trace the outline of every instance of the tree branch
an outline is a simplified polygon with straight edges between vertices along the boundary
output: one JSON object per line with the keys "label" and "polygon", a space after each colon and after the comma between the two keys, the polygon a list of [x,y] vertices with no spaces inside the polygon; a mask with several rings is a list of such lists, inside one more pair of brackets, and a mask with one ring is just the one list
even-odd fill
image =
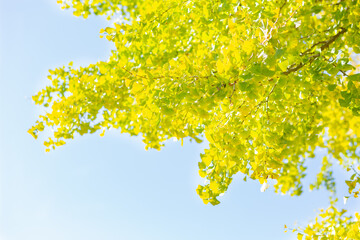
{"label": "tree branch", "polygon": [[[348,31],[347,30],[346,28],[341,28],[341,31],[336,34],[326,41],[321,41],[312,45],[311,47],[299,55],[301,56],[311,52],[311,51],[315,46],[320,45],[321,45],[320,49],[322,51],[328,48],[334,42],[343,34]],[[287,75],[300,69],[304,66],[305,66],[306,63],[301,63],[297,65],[292,65],[284,72],[281,74]],[[311,62],[313,61],[320,56],[320,52],[316,54],[309,57],[309,62]]]}

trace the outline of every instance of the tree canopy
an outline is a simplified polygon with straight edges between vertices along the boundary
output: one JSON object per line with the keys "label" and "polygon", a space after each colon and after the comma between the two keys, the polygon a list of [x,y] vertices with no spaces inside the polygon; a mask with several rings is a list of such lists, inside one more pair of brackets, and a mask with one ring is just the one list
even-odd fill
{"label": "tree canopy", "polygon": [[[308,187],[312,189],[326,188],[331,192],[335,192],[335,181],[331,167],[338,165],[354,174],[346,183],[349,188],[349,197],[357,198],[360,191],[359,154],[360,134],[360,76],[357,58],[360,51],[360,3],[356,0],[174,0],[159,1],[149,0],[59,0],[64,9],[72,9],[75,16],[104,15],[116,22],[100,30],[101,36],[114,43],[115,47],[108,60],[77,68],[71,64],[49,71],[50,84],[33,96],[34,103],[44,106],[46,111],[29,131],[35,138],[47,127],[53,130],[45,144],[48,151],[77,136],[100,131],[102,136],[110,127],[132,135],[141,135],[146,148],[162,149],[166,140],[173,138],[183,141],[186,137],[200,143],[205,137],[210,145],[204,152],[198,165],[200,176],[207,179],[208,183],[197,188],[197,193],[205,203],[219,204],[218,196],[226,191],[235,174],[242,173],[245,177],[257,180],[263,185],[262,190],[266,190],[269,180],[275,180],[275,192],[299,196],[303,190],[302,180],[306,175],[306,161],[311,161],[318,149],[325,149],[327,153],[316,181]],[[337,210],[333,199],[330,208],[324,210],[314,222],[303,228],[295,229],[299,239],[360,239],[360,214],[346,215],[345,210]]]}

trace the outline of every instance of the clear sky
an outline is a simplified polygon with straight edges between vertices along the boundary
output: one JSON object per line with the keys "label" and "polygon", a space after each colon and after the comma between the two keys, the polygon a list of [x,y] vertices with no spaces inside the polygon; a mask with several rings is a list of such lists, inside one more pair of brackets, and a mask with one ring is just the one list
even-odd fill
{"label": "clear sky", "polygon": [[[114,130],[102,137],[98,134],[80,137],[47,154],[41,140],[34,140],[27,132],[42,110],[31,102],[31,96],[47,84],[48,69],[64,65],[71,61],[77,66],[107,59],[113,46],[106,40],[99,38],[99,30],[110,24],[101,17],[91,17],[86,20],[74,17],[69,11],[62,11],[55,0],[0,0],[0,208],[0,240],[7,240],[116,240],[143,240],[260,239],[295,239],[291,233],[284,233],[283,224],[291,226],[297,221],[303,225],[314,217],[317,209],[329,205],[326,191],[309,192],[306,186],[301,197],[280,196],[274,193],[272,186],[264,193],[260,193],[260,184],[254,181],[242,182],[242,176],[237,176],[218,206],[204,205],[194,189],[204,181],[198,175],[197,163],[207,143],[199,144],[186,142],[182,148],[179,142],[168,142],[162,151],[145,151],[140,138],[125,136]],[[342,173],[335,171],[339,180],[339,198],[345,194]],[[311,159],[310,167],[318,171],[321,158]],[[353,199],[345,206],[353,209],[360,208]],[[304,182],[313,181],[314,175],[313,169]]]}

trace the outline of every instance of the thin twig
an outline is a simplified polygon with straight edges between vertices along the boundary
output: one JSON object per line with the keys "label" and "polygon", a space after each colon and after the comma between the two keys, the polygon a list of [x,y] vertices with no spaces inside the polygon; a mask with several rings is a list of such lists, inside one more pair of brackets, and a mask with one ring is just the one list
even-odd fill
{"label": "thin twig", "polygon": [[[343,34],[348,31],[347,30],[346,28],[341,28],[341,31],[336,34],[337,35],[332,36],[329,40],[320,42],[315,44],[303,53],[310,52],[312,48],[322,43],[321,48],[320,46],[321,51],[324,51],[326,49],[334,42]],[[287,75],[300,69],[304,66],[305,66],[305,63],[301,63],[297,65],[293,65],[288,68],[287,71],[286,71],[281,74]],[[317,53],[317,54],[310,56],[308,60],[311,63],[317,58],[320,56],[320,53]],[[301,53],[300,55],[302,55]]]}

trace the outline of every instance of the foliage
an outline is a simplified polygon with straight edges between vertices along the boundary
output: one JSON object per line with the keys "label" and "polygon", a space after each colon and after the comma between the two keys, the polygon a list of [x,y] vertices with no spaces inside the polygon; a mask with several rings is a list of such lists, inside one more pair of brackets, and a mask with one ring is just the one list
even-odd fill
{"label": "foliage", "polygon": [[[72,8],[74,15],[86,17],[90,14],[116,16],[119,21],[99,32],[116,46],[108,61],[101,61],[85,67],[73,68],[71,64],[50,71],[49,79],[52,83],[33,97],[35,103],[44,106],[47,110],[29,131],[35,138],[46,126],[54,129],[49,139],[44,143],[48,151],[79,135],[102,131],[101,136],[108,129],[113,128],[132,135],[141,135],[147,148],[160,149],[169,138],[183,139],[187,137],[199,143],[204,136],[209,142],[209,147],[201,156],[199,175],[210,182],[196,190],[205,203],[219,204],[218,196],[226,191],[235,174],[241,173],[266,185],[270,179],[276,180],[275,192],[300,196],[303,190],[302,180],[306,174],[305,162],[314,157],[315,149],[324,148],[329,154],[323,161],[323,166],[311,188],[325,187],[332,192],[336,188],[331,168],[335,164],[347,169],[356,166],[359,162],[358,144],[360,140],[360,76],[355,58],[360,51],[360,3],[355,0],[298,0],[294,1],[246,0],[168,0],[164,1],[120,0],[59,0],[63,8]],[[349,227],[359,230],[359,226],[351,217],[341,221],[342,213],[332,207],[324,215],[325,220],[307,227],[304,233],[307,239],[316,233],[323,235],[328,226],[336,228]],[[347,182],[350,193],[356,198],[359,192],[354,190],[359,179],[357,174]],[[344,235],[342,239],[354,239]]]}
{"label": "foliage", "polygon": [[[333,206],[335,204],[333,201],[332,206],[325,210],[322,208],[318,218],[316,218],[314,223],[309,223],[305,228],[293,229],[293,232],[297,232],[297,239],[306,239],[304,240],[313,239],[319,240],[328,239],[360,239],[360,213],[355,213],[355,217],[347,217],[343,215],[347,212],[344,209],[340,211]],[[286,224],[284,228],[287,228]]]}

